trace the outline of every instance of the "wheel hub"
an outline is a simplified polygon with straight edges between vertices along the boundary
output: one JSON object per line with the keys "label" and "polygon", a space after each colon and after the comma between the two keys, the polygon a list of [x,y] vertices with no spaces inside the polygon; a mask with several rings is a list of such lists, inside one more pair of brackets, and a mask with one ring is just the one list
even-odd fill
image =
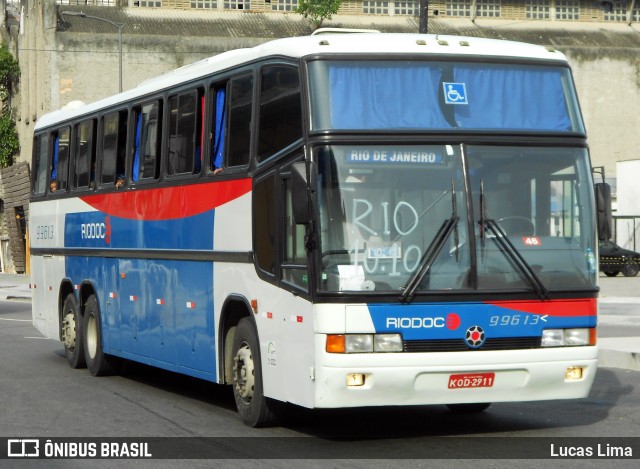
{"label": "wheel hub", "polygon": [[76,331],[75,316],[72,312],[68,312],[65,316],[63,321],[62,336],[63,341],[65,346],[69,349],[74,349],[76,340]]}
{"label": "wheel hub", "polygon": [[237,352],[234,358],[234,364],[233,368],[234,374],[234,385],[236,392],[246,403],[250,403],[253,396],[255,379],[254,366],[251,351],[247,344],[244,344]]}

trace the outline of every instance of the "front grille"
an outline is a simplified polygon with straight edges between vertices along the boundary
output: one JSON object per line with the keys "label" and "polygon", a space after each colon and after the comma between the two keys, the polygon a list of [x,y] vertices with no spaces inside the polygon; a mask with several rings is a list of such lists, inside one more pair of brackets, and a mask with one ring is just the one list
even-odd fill
{"label": "front grille", "polygon": [[409,353],[471,351],[509,350],[530,349],[541,348],[541,337],[514,337],[512,338],[488,338],[481,347],[473,349],[467,346],[466,342],[462,339],[430,340],[407,340],[403,341],[403,351]]}

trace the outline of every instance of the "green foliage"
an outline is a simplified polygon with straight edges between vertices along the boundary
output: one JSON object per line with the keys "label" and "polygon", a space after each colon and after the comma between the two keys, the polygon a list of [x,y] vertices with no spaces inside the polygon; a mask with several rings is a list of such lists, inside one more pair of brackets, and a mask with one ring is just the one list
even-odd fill
{"label": "green foliage", "polygon": [[342,0],[299,0],[298,6],[295,11],[296,12],[303,15],[305,18],[309,19],[314,28],[316,29],[320,27],[325,19],[331,19],[333,14],[336,14],[340,6]]}
{"label": "green foliage", "polygon": [[19,150],[20,146],[19,139],[13,118],[8,112],[0,116],[0,168],[4,168],[13,164],[13,157]]}
{"label": "green foliage", "polygon": [[[0,120],[0,168],[4,168],[13,164],[13,156],[18,152],[20,147],[18,135],[13,117],[10,112],[4,112],[5,107],[3,102],[0,107],[1,111]],[[10,97],[12,89],[12,85],[18,80],[20,72],[19,65],[10,52],[6,43],[4,41],[0,46],[0,100],[4,101]]]}
{"label": "green foliage", "polygon": [[0,46],[0,87],[4,88],[5,91],[10,92],[12,84],[13,83],[18,80],[20,73],[19,65],[9,50],[6,42],[3,42]]}

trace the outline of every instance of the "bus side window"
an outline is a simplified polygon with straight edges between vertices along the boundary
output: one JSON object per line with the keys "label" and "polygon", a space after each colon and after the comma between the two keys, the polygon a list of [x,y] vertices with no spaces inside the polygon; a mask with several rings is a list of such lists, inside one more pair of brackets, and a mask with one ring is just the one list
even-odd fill
{"label": "bus side window", "polygon": [[258,135],[258,152],[257,157],[259,162],[264,160],[298,140],[302,138],[303,131],[299,73],[297,68],[289,66],[264,66],[261,73],[259,126]]}
{"label": "bus side window", "polygon": [[229,120],[228,127],[228,138],[227,161],[226,166],[244,166],[248,164],[250,156],[252,104],[253,92],[253,75],[247,75],[231,79],[230,84],[230,95],[228,101],[228,116]]}
{"label": "bus side window", "polygon": [[48,154],[47,150],[48,146],[48,138],[47,134],[37,135],[34,139],[32,164],[33,168],[33,184],[32,188],[33,194],[42,194],[46,191],[47,171],[47,164]]}
{"label": "bus side window", "polygon": [[131,179],[135,182],[146,179],[157,179],[159,175],[160,164],[161,126],[162,119],[161,112],[161,104],[159,100],[134,108],[133,114],[134,118],[133,123],[134,126],[132,152],[133,156],[132,161],[132,174]]}
{"label": "bus side window", "polygon": [[101,144],[102,148],[101,184],[112,184],[119,188],[124,184],[125,170],[126,141],[127,129],[127,111],[117,111],[104,116],[102,120],[103,131]]}
{"label": "bus side window", "polygon": [[199,173],[201,166],[201,153],[203,136],[202,113],[202,105],[204,94],[202,89],[169,97],[169,114],[168,159],[167,171],[169,175]]}
{"label": "bus side window", "polygon": [[95,120],[91,119],[83,122],[77,125],[75,131],[75,175],[74,188],[95,188],[95,182],[96,157],[95,148]]}
{"label": "bus side window", "polygon": [[53,133],[53,155],[51,167],[50,190],[51,192],[66,191],[68,178],[68,167],[70,144],[70,127],[64,127]]}

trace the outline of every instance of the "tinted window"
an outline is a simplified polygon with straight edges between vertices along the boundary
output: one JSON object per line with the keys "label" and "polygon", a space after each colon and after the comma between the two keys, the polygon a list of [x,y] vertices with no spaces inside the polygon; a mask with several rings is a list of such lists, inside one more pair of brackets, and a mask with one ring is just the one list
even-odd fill
{"label": "tinted window", "polygon": [[101,182],[104,184],[114,184],[117,180],[124,181],[125,172],[126,139],[127,131],[127,111],[121,111],[112,113],[105,116],[102,121],[103,128],[102,143],[102,167]]}
{"label": "tinted window", "polygon": [[51,192],[62,191],[67,189],[68,185],[68,166],[70,150],[70,127],[65,127],[56,132],[53,133],[53,153],[51,168],[51,179],[50,188]]}
{"label": "tinted window", "polygon": [[202,118],[201,113],[203,97],[203,92],[195,90],[187,93],[170,97],[169,106],[170,118],[169,127],[168,158],[168,174],[172,175],[177,174],[199,172],[201,165],[201,152],[203,136]]}
{"label": "tinted window", "polygon": [[134,109],[134,133],[132,167],[132,181],[138,181],[144,179],[159,177],[159,167],[161,136],[161,125],[162,119],[160,101],[155,101]]}
{"label": "tinted window", "polygon": [[259,128],[258,139],[258,160],[261,161],[286,147],[302,137],[302,116],[298,68],[283,66],[269,66],[262,69],[261,84]]}
{"label": "tinted window", "polygon": [[95,120],[90,120],[77,125],[75,133],[75,187],[93,187],[95,183],[95,148],[94,139],[95,133]]}
{"label": "tinted window", "polygon": [[229,114],[229,131],[227,161],[227,166],[242,166],[248,164],[250,153],[251,127],[251,116],[252,102],[253,80],[251,75],[232,79],[230,83]]}
{"label": "tinted window", "polygon": [[255,184],[254,191],[254,208],[255,244],[254,248],[258,265],[262,270],[275,275],[276,255],[275,244],[276,246],[276,237],[275,233],[276,223],[276,216],[275,201],[276,193],[275,173]]}
{"label": "tinted window", "polygon": [[48,139],[46,135],[40,135],[34,138],[33,153],[33,160],[32,164],[33,168],[33,175],[34,179],[33,184],[33,193],[38,194],[44,193],[46,188],[47,154]]}

